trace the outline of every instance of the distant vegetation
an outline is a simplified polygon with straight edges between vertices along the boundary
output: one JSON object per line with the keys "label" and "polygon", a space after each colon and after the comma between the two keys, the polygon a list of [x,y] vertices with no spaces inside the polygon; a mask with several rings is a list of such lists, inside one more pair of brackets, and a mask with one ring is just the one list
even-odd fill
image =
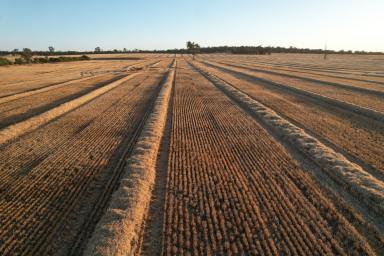
{"label": "distant vegetation", "polygon": [[87,60],[91,59],[87,56],[85,55],[83,55],[79,57],[62,57],[64,56],[58,57],[47,57],[43,58],[43,57],[38,58],[34,58],[33,62],[36,63],[47,63],[64,62],[79,61],[83,60]]}
{"label": "distant vegetation", "polygon": [[7,65],[9,65],[13,63],[9,60],[5,58],[0,57],[0,66]]}
{"label": "distant vegetation", "polygon": [[193,55],[193,59],[195,59],[195,55],[200,52],[200,48],[199,44],[189,41],[188,40],[186,44],[188,52]]}
{"label": "distant vegetation", "polygon": [[[20,52],[18,49],[15,49],[11,52],[0,52],[0,55],[11,55],[15,56],[14,62],[6,58],[0,57],[0,66],[16,64],[20,64],[41,63],[48,63],[67,62],[76,61],[89,60],[90,58],[85,55],[78,57],[67,56],[53,57],[49,57],[49,55],[56,55],[54,47],[50,46],[48,52],[34,51],[28,48],[23,48],[23,51]],[[39,56],[46,56],[44,57],[33,57],[34,55]]]}
{"label": "distant vegetation", "polygon": [[[219,46],[215,47],[200,47],[199,50],[200,53],[219,53],[242,54],[258,54],[262,55],[274,53],[300,53],[323,54],[326,52],[328,54],[371,54],[369,55],[378,54],[384,54],[383,52],[354,51],[348,50],[349,51],[342,50],[338,51],[319,49],[300,48],[292,47],[274,47],[266,46],[268,47],[258,46]],[[188,50],[184,49],[171,49],[164,51],[153,51],[155,52],[178,53],[188,53]]]}
{"label": "distant vegetation", "polygon": [[[167,53],[190,54],[194,55],[197,53],[218,53],[241,54],[246,54],[265,55],[275,53],[292,53],[315,54],[347,54],[368,55],[372,55],[376,54],[383,55],[383,52],[361,51],[342,50],[338,51],[330,50],[291,47],[251,46],[225,46],[205,47],[201,47],[196,43],[189,41],[187,43],[187,48],[179,49],[157,50],[138,50],[140,49],[128,50],[124,47],[123,50],[114,49],[112,50],[103,50],[99,47],[97,47],[92,51],[55,51],[53,46],[48,46],[48,51],[33,51],[29,48],[25,48],[21,51],[15,49],[12,51],[0,51],[0,56],[4,56],[8,55],[19,56],[13,62],[5,58],[0,58],[0,66],[5,65],[32,63],[43,63],[62,62],[86,60],[91,59],[84,54],[103,54],[126,53]],[[79,55],[82,54],[82,57],[48,57],[54,55],[58,56],[63,55]],[[37,57],[33,58],[33,56],[46,56],[44,57]]]}
{"label": "distant vegetation", "polygon": [[5,58],[0,57],[0,66],[6,65],[19,64],[43,63],[50,63],[67,62],[80,61],[85,60],[89,60],[90,58],[89,56],[83,55],[79,57],[67,57],[63,56],[57,57],[47,57],[49,56],[43,57],[37,57],[33,58],[28,56],[22,55],[22,58],[15,58],[15,61],[13,62]]}

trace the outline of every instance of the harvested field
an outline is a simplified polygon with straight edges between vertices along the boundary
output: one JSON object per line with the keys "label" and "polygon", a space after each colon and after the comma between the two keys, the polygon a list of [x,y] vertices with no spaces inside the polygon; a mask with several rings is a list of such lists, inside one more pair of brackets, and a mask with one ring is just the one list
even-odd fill
{"label": "harvested field", "polygon": [[[355,106],[370,109],[382,113],[384,112],[384,94],[381,92],[368,90],[364,91],[358,90],[351,86],[340,87],[340,85],[330,85],[325,82],[315,81],[308,81],[307,79],[303,79],[268,73],[261,71],[256,71],[251,68],[236,64],[224,65],[215,63],[216,66],[226,69],[239,74],[245,75],[249,77],[253,77],[257,80],[261,80],[279,86],[287,88],[291,88],[296,91],[300,91],[306,94],[311,93],[333,99],[340,102],[344,102],[352,104],[351,109]],[[344,87],[350,87],[347,89]]]}
{"label": "harvested field", "polygon": [[[111,83],[116,82],[133,72],[120,72],[115,74],[106,74],[70,82],[42,88],[42,89],[16,94],[6,97],[0,98],[0,129],[12,124],[23,120],[70,101]],[[149,62],[141,63],[134,65],[136,67],[147,68],[160,63],[159,61],[154,62],[150,60]]]}
{"label": "harvested field", "polygon": [[325,62],[320,55],[276,54],[262,56],[219,54],[200,54],[194,61],[189,55],[157,54],[94,54],[89,61],[0,67],[0,213],[0,255],[384,255],[384,133],[384,76],[384,65],[377,56],[330,56]]}
{"label": "harvested field", "polygon": [[263,66],[261,63],[250,61],[245,60],[241,62],[248,65],[252,67],[259,68],[262,70],[272,71],[281,74],[293,75],[298,76],[302,78],[319,80],[331,84],[339,85],[348,88],[347,86],[352,86],[357,88],[350,88],[352,89],[361,88],[365,88],[369,90],[383,91],[384,89],[383,84],[384,80],[377,77],[369,77],[367,78],[356,75],[350,74],[338,75],[340,74],[332,74],[331,72],[323,71],[314,71],[302,69],[286,68],[282,67],[268,66]]}
{"label": "harvested field", "polygon": [[[305,172],[301,170],[280,146],[274,143],[272,139],[254,119],[240,109],[221,92],[195,71],[184,65],[184,70],[178,73],[176,83],[172,133],[169,156],[166,210],[164,219],[163,250],[166,254],[176,254],[193,253],[202,254],[217,253],[221,254],[238,253],[307,254],[311,253],[325,254],[329,253],[340,254],[360,250],[370,254],[370,248],[351,248],[347,243],[359,244],[358,240],[362,238],[319,192],[319,188],[311,180]],[[332,226],[336,221],[338,225],[337,236]]]}
{"label": "harvested field", "polygon": [[30,91],[71,81],[75,81],[84,77],[92,76],[101,74],[121,72],[133,65],[148,63],[154,63],[160,59],[156,58],[152,58],[148,59],[143,57],[143,59],[137,60],[119,60],[115,61],[105,60],[93,60],[77,62],[46,64],[35,64],[16,66],[2,67],[0,70],[0,77],[2,78],[0,81],[0,98],[23,92]]}
{"label": "harvested field", "polygon": [[268,106],[295,123],[319,137],[336,146],[337,148],[347,152],[360,161],[370,166],[374,171],[383,181],[384,169],[384,148],[380,146],[384,144],[384,124],[357,114],[351,113],[343,109],[325,104],[320,100],[313,99],[296,93],[291,91],[269,86],[269,84],[237,76],[232,73],[226,72],[219,69],[204,65],[203,68],[219,77],[255,99]]}
{"label": "harvested field", "polygon": [[29,96],[29,95],[13,100],[10,100],[0,105],[0,128],[4,127],[43,112],[49,109],[88,93],[89,92],[104,85],[123,77],[120,75],[105,75],[79,82],[72,82],[72,83],[39,93],[35,93]]}
{"label": "harvested field", "polygon": [[[0,205],[1,219],[1,235],[2,241],[0,248],[2,255],[16,252],[22,254],[53,254],[57,252],[64,255],[68,254],[73,245],[80,239],[86,238],[88,234],[83,237],[79,236],[83,227],[91,229],[94,223],[86,224],[87,216],[95,210],[100,211],[107,200],[103,201],[101,205],[96,204],[103,195],[103,191],[113,189],[121,172],[121,168],[113,168],[126,148],[132,147],[150,108],[152,100],[157,95],[164,68],[171,62],[167,61],[163,63],[161,68],[157,71],[148,71],[140,73],[133,79],[127,81],[105,94],[48,124],[22,137],[18,140],[1,148],[1,201]],[[108,188],[109,181],[113,181],[112,188]],[[109,191],[105,196],[111,196]]]}
{"label": "harvested field", "polygon": [[[319,67],[315,68],[310,65],[303,65],[304,63],[300,61],[304,58],[300,55],[289,55],[289,61],[292,62],[297,59],[296,65],[283,62],[284,55],[281,55],[274,61],[266,56],[260,58],[247,55],[249,56],[223,57],[207,56],[208,59],[219,61],[224,61],[230,63],[238,63],[245,64],[265,70],[276,72],[286,71],[294,74],[301,75],[306,78],[315,78],[333,82],[334,78],[339,79],[344,82],[357,87],[367,87],[374,90],[382,90],[384,83],[384,77],[378,76],[364,72],[351,71],[350,69],[342,71],[338,71],[334,66],[335,62],[334,58],[344,61],[343,66],[348,65],[346,60],[349,58],[341,58],[338,56],[332,56],[332,61],[324,63],[324,60],[319,61],[319,56],[315,56],[307,55],[306,59],[311,61],[312,66],[315,63],[324,64],[329,65],[326,67],[321,68]],[[374,57],[368,56],[364,56],[362,59],[367,62],[370,58],[375,61]],[[353,61],[355,68],[356,66],[356,58],[360,58],[357,56],[353,56],[350,61]],[[377,63],[370,61],[370,67],[373,67],[372,63],[376,64]],[[297,66],[299,62],[301,65]],[[366,69],[367,72],[370,72]]]}
{"label": "harvested field", "polygon": [[275,68],[272,70],[263,66],[256,65],[252,62],[250,63],[246,61],[237,64],[233,62],[218,62],[224,64],[233,65],[234,67],[238,67],[248,69],[252,71],[281,76],[281,77],[301,79],[306,81],[313,82],[320,85],[332,86],[337,88],[341,88],[352,91],[364,92],[369,94],[378,95],[383,95],[384,90],[384,86],[379,82],[365,80],[356,78],[352,78],[336,76],[328,74],[321,75],[309,72],[304,72],[297,71],[293,69],[281,69]]}
{"label": "harvested field", "polygon": [[274,55],[260,56],[250,55],[240,56],[236,56],[237,59],[242,58],[252,58],[261,63],[278,66],[289,67],[297,69],[305,69],[307,70],[312,69],[334,73],[347,74],[351,74],[361,76],[374,77],[383,72],[383,57],[379,55],[371,55],[367,56],[361,55],[328,55],[330,61],[323,61],[323,54],[272,54]]}

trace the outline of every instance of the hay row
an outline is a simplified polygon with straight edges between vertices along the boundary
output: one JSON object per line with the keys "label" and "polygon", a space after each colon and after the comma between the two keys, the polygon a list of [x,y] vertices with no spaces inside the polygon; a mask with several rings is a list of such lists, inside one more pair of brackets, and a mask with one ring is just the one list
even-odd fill
{"label": "hay row", "polygon": [[[291,74],[284,72],[274,71],[257,68],[251,65],[243,64],[245,63],[239,64],[235,64],[229,63],[222,61],[217,61],[217,64],[218,63],[239,68],[247,69],[247,70],[265,73],[274,75],[283,76],[291,78],[300,79],[306,81],[312,82],[319,83],[336,87],[336,88],[340,88],[356,92],[360,92],[377,96],[384,96],[384,92],[372,89],[367,89],[367,88],[350,85],[326,80],[323,80],[316,78],[311,77],[307,75],[297,75]],[[290,72],[292,71],[287,71]],[[346,79],[348,78],[343,78]]]}
{"label": "hay row", "polygon": [[[265,82],[274,86],[281,87],[302,95],[308,96],[322,101],[347,110],[369,117],[378,121],[384,122],[384,113],[365,107],[361,106],[348,102],[321,95],[317,93],[308,91],[303,89],[296,88],[288,85],[275,82],[264,78],[253,76],[249,74],[238,71],[234,72],[240,73],[249,77],[255,78],[263,82]],[[209,62],[204,61],[205,64],[218,68],[229,69],[227,68],[221,67]]]}
{"label": "hay row", "polygon": [[84,255],[132,255],[137,248],[139,238],[148,208],[155,176],[156,161],[166,121],[168,107],[175,74],[175,61],[157,98],[152,112],[149,117],[134,149],[129,159],[119,187],[113,195],[109,206],[106,212],[98,223],[85,251]]}
{"label": "hay row", "polygon": [[101,88],[95,90],[85,95],[68,102],[62,104],[35,117],[32,117],[26,120],[12,125],[7,127],[0,131],[0,144],[3,144],[22,135],[39,127],[47,123],[57,117],[64,114],[97,97],[111,90],[134,77],[138,74],[136,73],[127,76],[121,79],[111,83]]}
{"label": "hay row", "polygon": [[248,110],[284,139],[288,141],[294,146],[320,166],[329,175],[338,181],[343,183],[350,192],[359,196],[360,199],[368,204],[376,211],[380,213],[384,213],[384,182],[376,179],[371,175],[365,171],[358,165],[353,163],[348,160],[341,154],[326,146],[315,138],[309,135],[302,129],[294,125],[280,116],[275,112],[242,92],[236,89],[211,73],[205,71],[195,65],[192,65],[198,70],[209,80],[230,97]]}
{"label": "hay row", "polygon": [[37,89],[19,93],[14,94],[0,98],[0,104],[15,100],[29,96],[36,94],[37,94],[52,90],[68,85],[79,82],[82,82],[88,80],[95,77],[86,77],[84,78],[76,79],[62,83],[57,84]]}

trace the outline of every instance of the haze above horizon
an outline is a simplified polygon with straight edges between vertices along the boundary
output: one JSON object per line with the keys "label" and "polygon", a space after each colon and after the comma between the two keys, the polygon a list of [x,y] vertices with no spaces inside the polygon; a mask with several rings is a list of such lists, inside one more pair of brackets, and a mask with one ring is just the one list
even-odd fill
{"label": "haze above horizon", "polygon": [[306,1],[302,0],[286,1],[260,1],[244,0],[240,1],[220,0],[205,1],[199,0],[191,2],[171,0],[159,1],[150,0],[142,1],[107,1],[97,0],[93,1],[77,0],[57,1],[39,0],[35,1],[19,0],[0,0],[1,5],[0,20],[0,29],[1,33],[0,50],[21,49],[27,47],[36,50],[47,50],[48,46],[53,46],[58,50],[92,50],[98,46],[105,50],[118,49],[144,49],[142,50],[184,48],[187,40],[198,42],[202,47],[228,45],[232,46],[253,45],[307,48],[324,48],[325,43],[330,50],[347,50],[384,51],[384,34],[382,30],[384,23],[384,2],[377,0],[360,1],[356,0],[324,1]]}

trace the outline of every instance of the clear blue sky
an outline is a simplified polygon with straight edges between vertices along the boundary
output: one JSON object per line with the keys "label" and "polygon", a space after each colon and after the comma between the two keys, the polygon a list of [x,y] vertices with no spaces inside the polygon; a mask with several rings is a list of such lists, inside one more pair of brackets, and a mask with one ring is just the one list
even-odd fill
{"label": "clear blue sky", "polygon": [[93,50],[97,45],[104,49],[135,49],[164,49],[185,47],[185,41],[190,40],[198,42],[201,46],[234,45],[292,46],[314,48],[323,48],[326,43],[329,49],[340,49],[384,51],[384,0],[378,0],[284,0],[261,1],[253,0],[196,0],[192,1],[174,0],[88,0],[0,0],[0,50],[9,50],[26,47],[36,50],[46,49],[51,45],[60,50]]}

